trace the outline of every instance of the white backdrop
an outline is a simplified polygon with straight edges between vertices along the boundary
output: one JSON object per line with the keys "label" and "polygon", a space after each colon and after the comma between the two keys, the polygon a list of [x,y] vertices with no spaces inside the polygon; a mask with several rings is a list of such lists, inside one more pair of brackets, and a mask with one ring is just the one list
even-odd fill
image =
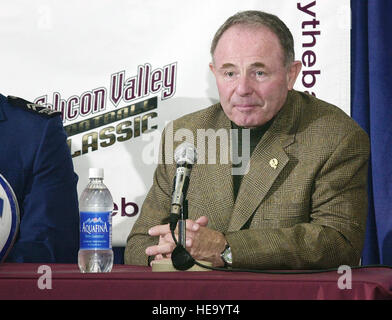
{"label": "white backdrop", "polygon": [[198,1],[170,0],[83,0],[0,0],[0,35],[1,39],[0,64],[0,92],[4,95],[15,95],[56,108],[63,106],[64,125],[69,135],[69,142],[76,172],[79,176],[78,193],[88,184],[88,167],[103,167],[105,171],[105,182],[111,191],[117,208],[113,217],[113,246],[123,246],[141,207],[145,196],[151,185],[154,169],[156,165],[160,133],[168,121],[215,103],[219,100],[213,76],[208,68],[210,43],[216,30],[229,16],[239,11],[251,9],[263,10],[278,15],[288,26],[294,35],[296,58],[305,64],[295,86],[297,90],[307,91],[342,108],[346,113],[350,113],[350,13],[349,0],[314,1],[310,0],[220,0]]}

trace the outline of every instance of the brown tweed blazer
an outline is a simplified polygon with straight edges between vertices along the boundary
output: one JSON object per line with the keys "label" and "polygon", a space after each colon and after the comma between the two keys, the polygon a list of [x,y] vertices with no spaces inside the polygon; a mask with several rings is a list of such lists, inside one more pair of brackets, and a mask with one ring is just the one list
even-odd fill
{"label": "brown tweed blazer", "polygon": [[[234,201],[233,190],[232,164],[207,164],[197,164],[193,166],[187,198],[189,202],[189,219],[195,219],[203,215],[209,216],[209,227],[223,233],[232,249],[233,267],[268,269],[316,269],[358,264],[363,246],[367,208],[367,171],[369,152],[369,140],[367,134],[348,116],[340,109],[316,98],[293,90],[289,92],[286,102],[273,123],[257,145],[250,159],[250,171],[243,177],[238,197]],[[158,164],[152,186],[142,207],[141,213],[128,238],[125,253],[125,263],[147,265],[146,247],[158,243],[158,238],[149,236],[147,232],[150,227],[163,223],[169,214],[175,165]],[[181,117],[173,122],[173,132],[185,127],[196,136],[196,129],[230,130],[231,125],[220,105],[216,104],[206,109]],[[172,154],[166,155],[168,140],[164,131],[161,148],[163,159],[172,159]],[[271,159],[277,159],[277,166],[270,164]],[[174,148],[182,141],[174,141]],[[216,159],[219,163],[219,145]]]}

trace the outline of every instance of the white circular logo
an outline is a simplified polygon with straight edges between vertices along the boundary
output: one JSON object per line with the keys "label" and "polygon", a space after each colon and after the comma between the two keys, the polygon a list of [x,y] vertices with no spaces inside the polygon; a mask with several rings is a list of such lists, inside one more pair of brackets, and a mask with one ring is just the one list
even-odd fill
{"label": "white circular logo", "polygon": [[20,219],[19,214],[19,209],[16,197],[11,187],[5,178],[0,174],[0,262],[4,261],[12,246],[16,237],[19,226]]}

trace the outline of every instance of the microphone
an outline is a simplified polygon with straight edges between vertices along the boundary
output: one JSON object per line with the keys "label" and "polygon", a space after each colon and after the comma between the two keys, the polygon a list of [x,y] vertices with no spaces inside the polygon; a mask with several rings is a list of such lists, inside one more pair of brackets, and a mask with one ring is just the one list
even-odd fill
{"label": "microphone", "polygon": [[181,208],[184,199],[186,195],[189,183],[189,179],[190,173],[192,169],[193,164],[196,162],[197,158],[196,150],[192,144],[185,142],[176,148],[174,156],[175,161],[177,165],[176,175],[173,182],[172,205],[172,209],[173,213],[179,213],[179,209]]}
{"label": "microphone", "polygon": [[[187,142],[184,142],[177,147],[174,154],[174,158],[177,165],[176,173],[174,178],[173,185],[170,220],[170,229],[174,240],[177,246],[172,253],[172,261],[175,268],[181,270],[186,270],[193,266],[194,260],[185,249],[186,245],[186,230],[187,208],[187,203],[186,196],[189,184],[190,174],[193,166],[197,160],[197,155],[195,147],[191,144]],[[178,242],[176,241],[174,233],[177,223],[178,222],[179,226],[178,230],[179,230]]]}
{"label": "microphone", "polygon": [[[186,197],[187,191],[189,184],[190,175],[192,168],[193,164],[197,161],[197,155],[195,147],[191,144],[187,142],[184,142],[177,147],[174,154],[174,159],[177,165],[176,174],[174,178],[173,185],[172,199],[171,206],[171,214],[180,215],[175,218],[179,219],[181,215],[187,214],[184,210],[184,201]],[[179,243],[185,245],[184,238],[180,237]],[[183,221],[188,217],[183,217]],[[175,227],[175,225],[171,227]]]}

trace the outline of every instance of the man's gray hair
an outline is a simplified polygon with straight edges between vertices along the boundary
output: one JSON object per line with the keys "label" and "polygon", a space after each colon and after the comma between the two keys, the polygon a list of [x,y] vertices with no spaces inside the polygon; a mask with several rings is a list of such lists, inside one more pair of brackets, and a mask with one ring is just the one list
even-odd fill
{"label": "man's gray hair", "polygon": [[285,66],[289,66],[294,60],[294,42],[292,34],[288,28],[277,16],[261,11],[250,10],[240,12],[228,18],[223,25],[219,28],[214,37],[211,46],[210,52],[213,60],[214,58],[214,53],[217,45],[223,33],[233,25],[237,25],[264,26],[270,29],[278,38],[282,47],[284,55],[284,62]]}

